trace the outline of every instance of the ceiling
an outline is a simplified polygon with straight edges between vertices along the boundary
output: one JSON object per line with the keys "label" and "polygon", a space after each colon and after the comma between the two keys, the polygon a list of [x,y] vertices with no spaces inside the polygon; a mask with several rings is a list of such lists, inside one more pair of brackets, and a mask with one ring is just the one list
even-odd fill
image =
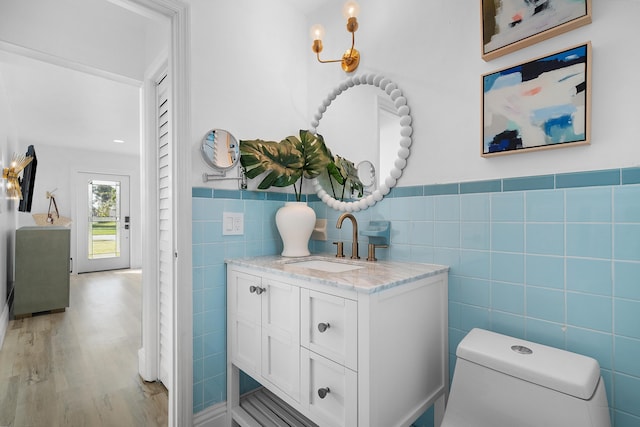
{"label": "ceiling", "polygon": [[[21,146],[44,144],[55,146],[130,154],[138,154],[140,143],[140,115],[139,110],[140,89],[136,86],[15,54],[0,51],[0,78],[4,83],[11,111],[12,117]],[[114,139],[125,141],[115,144]]]}
{"label": "ceiling", "polygon": [[[21,146],[44,144],[55,146],[138,155],[140,151],[140,81],[101,70],[101,66],[78,67],[83,61],[73,57],[62,57],[60,45],[50,44],[52,51],[37,45],[30,47],[32,32],[22,40],[13,30],[10,41],[0,33],[0,86],[4,87],[9,102],[12,118]],[[115,6],[122,2],[115,0],[58,0],[55,10],[67,8],[75,22],[86,22],[87,31],[94,31],[97,18],[101,25],[124,30],[123,26],[138,28],[158,24],[145,17]],[[0,11],[4,16],[4,23],[21,20],[21,26],[42,27],[42,22],[24,22],[25,16],[32,17],[34,13],[25,13],[26,4],[20,0],[3,1]],[[329,1],[339,4],[345,0],[284,0],[297,11],[307,16]],[[57,34],[49,28],[41,31],[49,39],[74,40],[83,39],[82,35]],[[34,7],[43,7],[48,4],[46,0],[36,0]],[[118,144],[114,140],[125,141]]]}
{"label": "ceiling", "polygon": [[[37,149],[38,144],[137,155],[140,151],[140,94],[141,80],[102,69],[100,65],[91,64],[87,59],[94,55],[114,65],[113,51],[96,54],[95,49],[102,49],[89,41],[95,40],[96,26],[92,24],[99,18],[101,26],[117,28],[131,40],[129,52],[122,52],[123,63],[131,62],[132,55],[142,58],[149,58],[153,53],[141,51],[146,47],[144,35],[149,33],[150,26],[163,26],[150,19],[116,6],[108,0],[91,0],[94,7],[90,9],[88,1],[84,12],[75,7],[73,15],[77,22],[85,20],[87,29],[79,25],[65,33],[65,27],[57,26],[61,34],[57,34],[49,28],[43,29],[40,41],[32,36],[33,31],[20,34],[16,31],[0,35],[0,90],[3,86],[7,96],[11,116],[21,149],[32,143]],[[25,14],[21,4],[4,2],[0,7],[0,13],[5,14],[4,19],[12,19],[6,15],[13,13],[18,16],[31,16]],[[73,40],[66,52],[58,44],[47,42],[47,38],[54,40]],[[61,8],[78,6],[75,0],[58,1]],[[24,22],[25,27],[43,26],[35,18],[33,22]],[[132,37],[140,38],[138,42],[133,42]],[[86,40],[82,34],[77,31],[85,31]],[[43,46],[51,46],[50,52]]]}

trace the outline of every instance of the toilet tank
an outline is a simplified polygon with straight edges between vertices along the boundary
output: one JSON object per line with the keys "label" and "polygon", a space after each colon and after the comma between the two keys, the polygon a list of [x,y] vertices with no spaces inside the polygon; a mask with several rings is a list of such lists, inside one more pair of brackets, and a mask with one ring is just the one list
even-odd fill
{"label": "toilet tank", "polygon": [[606,394],[598,363],[595,359],[581,355],[480,329],[472,329],[460,343],[456,352],[457,358],[453,381],[442,427],[535,427],[610,427],[610,417]]}

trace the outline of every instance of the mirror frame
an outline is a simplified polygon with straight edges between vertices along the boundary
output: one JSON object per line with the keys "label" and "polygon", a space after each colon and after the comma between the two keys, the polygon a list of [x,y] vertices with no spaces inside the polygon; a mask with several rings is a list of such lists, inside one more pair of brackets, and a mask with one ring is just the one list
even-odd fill
{"label": "mirror frame", "polygon": [[[200,142],[200,153],[203,160],[207,165],[215,170],[224,172],[232,169],[239,163],[240,155],[239,146],[239,142],[232,133],[224,129],[217,128],[213,128],[206,132]],[[230,166],[223,166],[217,165],[211,160],[210,160],[205,151],[205,145],[208,140],[207,137],[211,132],[224,132],[236,141],[236,148],[237,154],[235,159]]]}
{"label": "mirror frame", "polygon": [[401,129],[400,133],[398,155],[390,174],[373,192],[360,200],[348,202],[338,200],[331,196],[322,186],[317,177],[312,180],[312,184],[319,198],[331,208],[341,211],[354,212],[366,209],[382,200],[396,184],[401,175],[410,154],[410,148],[412,141],[412,118],[406,99],[396,84],[385,76],[374,74],[363,74],[349,77],[332,90],[321,104],[311,123],[310,133],[316,134],[321,119],[326,110],[336,97],[350,88],[360,85],[371,85],[378,88],[387,94],[396,107],[400,122]]}

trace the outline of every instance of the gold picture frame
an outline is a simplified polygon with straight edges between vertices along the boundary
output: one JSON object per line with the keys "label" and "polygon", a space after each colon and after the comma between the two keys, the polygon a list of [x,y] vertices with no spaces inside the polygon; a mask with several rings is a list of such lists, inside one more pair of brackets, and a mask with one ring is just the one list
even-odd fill
{"label": "gold picture frame", "polygon": [[483,75],[481,79],[482,105],[481,157],[487,157],[555,148],[589,144],[591,127],[591,68],[592,56],[591,41],[578,45]]}

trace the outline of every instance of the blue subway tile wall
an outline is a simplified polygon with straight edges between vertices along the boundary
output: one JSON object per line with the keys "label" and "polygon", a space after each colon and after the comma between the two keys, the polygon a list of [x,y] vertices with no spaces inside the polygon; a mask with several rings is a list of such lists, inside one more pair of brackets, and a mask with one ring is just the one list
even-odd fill
{"label": "blue subway tile wall", "polygon": [[[194,188],[192,192],[193,258],[193,379],[194,413],[218,403],[226,401],[226,277],[224,259],[231,257],[272,255],[281,252],[281,244],[273,219],[278,208],[284,204],[280,201],[271,201],[264,197],[257,197],[250,192],[208,190]],[[245,233],[241,236],[223,236],[222,231],[222,212],[244,212]]]}
{"label": "blue subway tile wall", "polygon": [[627,184],[640,184],[640,168],[636,167],[631,168],[626,168],[621,170],[621,174],[622,184],[626,185]]}
{"label": "blue subway tile wall", "polygon": [[517,191],[534,190],[551,189],[555,188],[555,176],[551,175],[544,176],[522,177],[503,179],[503,191]]}
{"label": "blue subway tile wall", "polygon": [[[377,251],[378,259],[446,264],[450,266],[449,301],[449,327],[450,375],[455,371],[455,347],[471,328],[480,327],[591,356],[598,360],[606,386],[614,427],[640,426],[640,307],[640,168],[623,169],[463,183],[417,186],[407,190],[395,189],[393,194],[369,209],[354,213],[362,230],[372,220],[391,220],[391,248]],[[226,400],[224,357],[224,308],[217,299],[224,299],[224,257],[234,255],[253,256],[279,253],[281,245],[273,219],[276,211],[289,196],[237,191],[232,194],[212,190],[193,188],[194,310],[194,412]],[[340,214],[311,196],[309,201],[317,216],[328,220],[328,241],[311,241],[310,248],[314,253],[334,253],[334,240],[342,240],[348,248],[352,238],[350,222],[339,230],[334,227]],[[242,236],[221,236],[221,212],[229,209],[245,212],[245,228],[252,231]],[[413,425],[431,426],[433,417],[431,409]],[[366,257],[366,241],[361,237],[360,256]],[[501,181],[502,191],[497,190],[497,181]]]}
{"label": "blue subway tile wall", "polygon": [[611,170],[592,171],[582,172],[578,172],[558,174],[556,176],[556,188],[588,187],[593,186],[620,185],[622,173],[620,169],[613,169]]}

